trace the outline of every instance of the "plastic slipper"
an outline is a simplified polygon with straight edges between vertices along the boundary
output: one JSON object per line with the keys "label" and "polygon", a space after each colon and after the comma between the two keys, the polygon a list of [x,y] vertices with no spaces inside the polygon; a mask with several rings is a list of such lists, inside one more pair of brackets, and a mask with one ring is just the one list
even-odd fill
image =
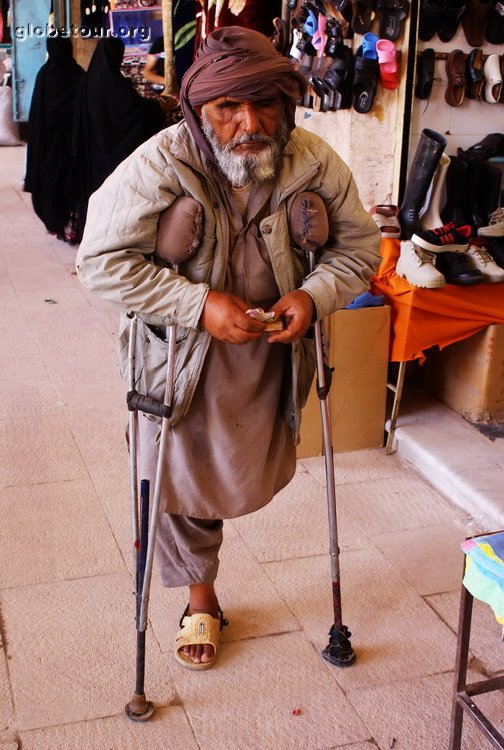
{"label": "plastic slipper", "polygon": [[308,15],[303,25],[303,31],[313,37],[316,33],[318,24],[316,15],[312,10],[308,10]]}
{"label": "plastic slipper", "polygon": [[357,309],[367,307],[379,306],[383,306],[385,300],[384,295],[375,295],[368,291],[366,291],[353,300],[350,304],[346,306],[346,309]]}
{"label": "plastic slipper", "polygon": [[388,238],[399,239],[401,234],[401,228],[398,216],[399,210],[397,206],[390,204],[379,204],[372,207],[369,211],[370,214],[380,230],[382,238]]}
{"label": "plastic slipper", "polygon": [[362,43],[362,57],[368,59],[378,59],[377,48],[377,44],[379,40],[378,36],[372,32],[368,32],[363,36]]}
{"label": "plastic slipper", "polygon": [[369,31],[373,19],[375,15],[374,11],[375,5],[374,0],[351,0],[352,4],[352,20],[351,25],[354,32],[358,34],[364,34]]}
{"label": "plastic slipper", "polygon": [[380,72],[380,82],[384,88],[392,90],[397,88],[399,81],[398,74],[397,55],[393,42],[386,39],[378,39],[376,46],[376,50],[378,57]]}
{"label": "plastic slipper", "polygon": [[498,103],[502,92],[503,80],[501,75],[499,55],[495,54],[489,54],[484,63],[484,70],[485,82],[484,97],[486,102],[493,104]]}
{"label": "plastic slipper", "polygon": [[370,111],[372,107],[376,93],[380,73],[378,60],[369,59],[362,57],[362,49],[360,46],[356,53],[354,64],[353,99],[353,107],[356,112],[361,113],[366,113]]}
{"label": "plastic slipper", "polygon": [[[197,613],[189,616],[187,606],[179,623],[180,629],[176,637],[174,654],[177,661],[185,667],[190,669],[202,671],[211,668],[215,662],[220,638],[220,632],[225,625],[229,624],[225,618],[221,610],[219,610],[219,617],[215,618],[208,614],[202,613]],[[215,651],[210,661],[197,663],[193,662],[181,649],[191,645],[211,645]]]}
{"label": "plastic slipper", "polygon": [[376,12],[380,19],[379,34],[381,38],[394,41],[400,36],[402,21],[406,18],[409,8],[409,4],[408,0],[378,0]]}
{"label": "plastic slipper", "polygon": [[321,12],[318,17],[317,29],[313,35],[312,40],[313,47],[317,50],[317,54],[319,57],[323,55],[326,42],[326,16]]}

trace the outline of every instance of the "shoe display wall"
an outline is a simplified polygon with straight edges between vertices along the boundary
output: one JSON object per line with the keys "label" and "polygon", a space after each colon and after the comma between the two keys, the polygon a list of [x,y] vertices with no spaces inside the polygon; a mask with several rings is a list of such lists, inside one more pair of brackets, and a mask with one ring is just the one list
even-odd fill
{"label": "shoe display wall", "polygon": [[409,0],[296,0],[289,1],[288,6],[291,11],[290,22],[287,26],[281,25],[281,35],[278,22],[271,40],[280,52],[286,54],[305,78],[308,90],[302,102],[302,106],[322,112],[328,112],[351,108],[359,114],[367,114],[372,111],[379,88],[393,90],[399,87],[401,39],[410,8]]}

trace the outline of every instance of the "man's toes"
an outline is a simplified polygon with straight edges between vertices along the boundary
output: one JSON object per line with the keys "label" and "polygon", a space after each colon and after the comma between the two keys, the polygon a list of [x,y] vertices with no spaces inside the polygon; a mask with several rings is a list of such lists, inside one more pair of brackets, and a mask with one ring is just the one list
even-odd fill
{"label": "man's toes", "polygon": [[189,646],[185,646],[180,650],[185,654],[195,663],[206,663],[212,660],[214,653],[214,648],[210,645],[193,645]]}
{"label": "man's toes", "polygon": [[211,645],[203,646],[203,650],[201,656],[201,662],[206,663],[212,660],[212,659],[214,655],[214,650],[212,646]]}

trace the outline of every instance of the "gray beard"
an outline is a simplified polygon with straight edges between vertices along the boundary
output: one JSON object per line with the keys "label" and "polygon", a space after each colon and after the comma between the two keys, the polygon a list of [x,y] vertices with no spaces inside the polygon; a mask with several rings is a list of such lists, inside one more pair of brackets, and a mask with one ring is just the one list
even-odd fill
{"label": "gray beard", "polygon": [[[239,136],[224,146],[220,143],[203,109],[202,114],[202,130],[212,149],[219,169],[228,182],[235,187],[243,187],[253,182],[260,183],[276,178],[280,168],[283,149],[289,138],[289,133],[284,119],[275,137],[257,134]],[[244,142],[260,142],[265,144],[265,148],[258,154],[239,155],[233,151],[234,147]]]}

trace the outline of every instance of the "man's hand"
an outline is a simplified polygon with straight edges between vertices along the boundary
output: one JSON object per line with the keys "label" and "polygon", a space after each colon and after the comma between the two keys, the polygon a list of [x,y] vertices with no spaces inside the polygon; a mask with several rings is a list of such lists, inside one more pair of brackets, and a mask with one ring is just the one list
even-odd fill
{"label": "man's hand", "polygon": [[201,325],[214,337],[227,343],[238,344],[245,344],[253,340],[258,339],[265,329],[265,323],[251,318],[245,311],[250,308],[243,300],[233,295],[221,292],[210,291],[207,297],[200,320]]}
{"label": "man's hand", "polygon": [[315,310],[315,307],[312,299],[308,293],[301,290],[295,290],[283,296],[270,310],[275,312],[275,318],[283,318],[286,326],[283,331],[275,331],[268,336],[269,343],[291,343],[305,334],[311,324]]}

